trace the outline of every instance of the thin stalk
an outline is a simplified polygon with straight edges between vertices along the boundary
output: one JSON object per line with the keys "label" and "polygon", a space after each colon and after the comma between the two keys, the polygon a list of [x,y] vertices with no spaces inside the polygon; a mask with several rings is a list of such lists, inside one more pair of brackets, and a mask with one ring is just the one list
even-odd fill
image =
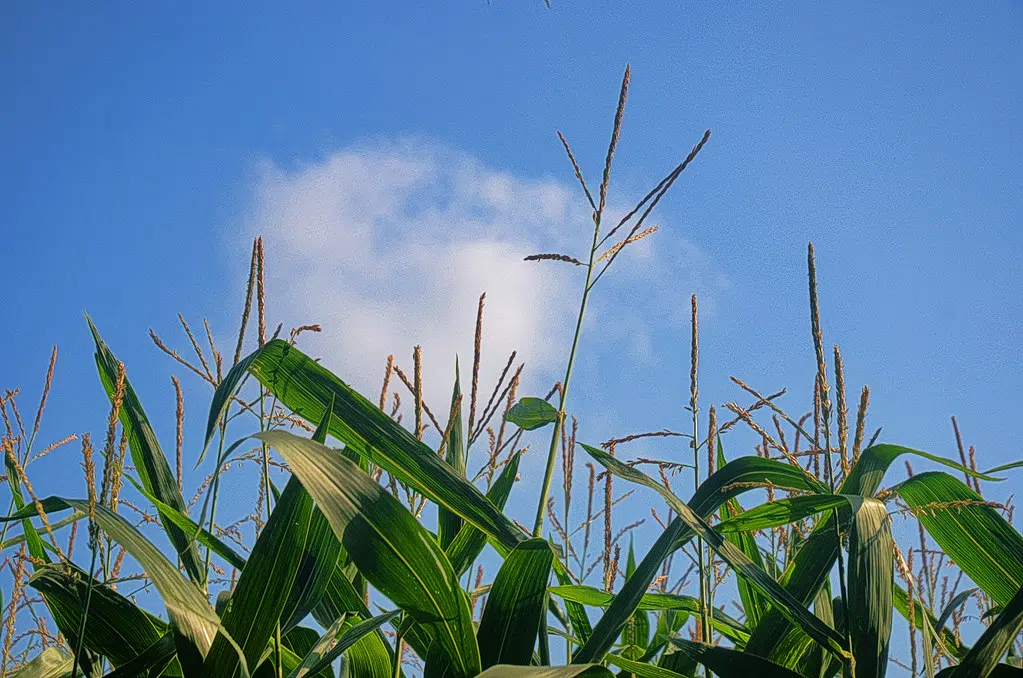
{"label": "thin stalk", "polygon": [[565,418],[565,411],[572,372],[588,298],[590,291],[600,229],[600,213],[595,216],[595,223],[585,282],[579,308],[575,330],[565,375],[562,385],[560,401],[549,448],[544,476],[533,529],[533,537],[541,537],[546,513],[546,508],[558,447]]}
{"label": "thin stalk", "polygon": [[[700,483],[700,456],[698,414],[698,363],[699,355],[698,332],[698,311],[697,298],[695,294],[691,296],[691,351],[690,396],[689,409],[692,416],[692,435],[691,446],[693,450],[694,492],[698,490]],[[701,641],[711,643],[711,629],[710,625],[708,572],[704,541],[697,537],[697,559],[699,582],[700,618]],[[707,678],[711,678],[712,674],[709,668],[705,668]]]}

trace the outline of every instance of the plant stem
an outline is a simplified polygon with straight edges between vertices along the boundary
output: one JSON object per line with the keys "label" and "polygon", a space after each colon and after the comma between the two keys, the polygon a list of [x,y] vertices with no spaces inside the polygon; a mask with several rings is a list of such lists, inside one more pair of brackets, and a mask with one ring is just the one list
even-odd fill
{"label": "plant stem", "polygon": [[569,386],[589,293],[591,289],[591,282],[600,229],[600,215],[596,214],[595,220],[594,234],[588,261],[586,279],[580,303],[575,331],[562,387],[559,408],[555,421],[548,454],[546,467],[533,530],[533,537],[541,537],[546,513],[546,508],[558,447],[565,418],[565,411]]}

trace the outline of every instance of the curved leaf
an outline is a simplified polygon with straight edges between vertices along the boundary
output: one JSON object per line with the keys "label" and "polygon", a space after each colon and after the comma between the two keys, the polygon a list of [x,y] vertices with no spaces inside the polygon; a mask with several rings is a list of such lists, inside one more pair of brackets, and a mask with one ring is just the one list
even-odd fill
{"label": "curved leaf", "polygon": [[[807,605],[812,601],[835,565],[838,555],[833,516],[829,515],[819,519],[808,539],[789,563],[781,578],[783,584],[795,598]],[[924,452],[896,445],[877,444],[864,451],[838,490],[839,494],[869,497],[877,492],[888,469],[899,457],[908,454],[921,457],[985,480],[1001,480],[985,474],[980,474],[949,460]],[[796,658],[791,654],[787,657],[780,657],[774,653],[780,647],[793,645],[787,639],[792,634],[802,634],[777,609],[770,609],[754,630],[745,650],[763,657],[767,657],[791,667]]]}
{"label": "curved leaf", "polygon": [[723,678],[746,678],[751,675],[759,678],[801,678],[800,674],[750,653],[673,638],[672,643],[677,649]]}
{"label": "curved leaf", "polygon": [[785,499],[777,499],[772,502],[759,505],[720,522],[714,528],[723,534],[761,530],[787,525],[824,511],[848,504],[848,499],[838,495],[801,495]]}
{"label": "curved leaf", "polygon": [[475,676],[480,670],[480,660],[468,601],[461,589],[449,562],[435,541],[407,510],[352,462],[338,453],[312,441],[281,431],[268,431],[254,436],[272,446],[283,456],[319,507],[363,576],[399,607],[414,618],[445,655],[455,676]]}
{"label": "curved leaf", "polygon": [[[159,640],[167,631],[166,625],[146,613],[120,594],[99,582],[94,580],[89,604],[89,613],[85,629],[83,646],[98,655],[105,656],[116,668],[133,659]],[[59,629],[68,640],[71,647],[77,647],[89,581],[88,574],[77,568],[69,572],[66,565],[47,565],[37,570],[29,581],[29,585],[41,593]]]}
{"label": "curved leaf", "polygon": [[[243,361],[247,370],[298,416],[316,424],[321,420],[331,398],[335,397],[329,432],[350,450],[368,459],[402,482],[412,487],[432,501],[466,520],[509,550],[525,539],[525,535],[473,485],[458,475],[425,444],[321,365],[285,341],[273,339]],[[241,383],[241,375],[230,381],[227,377],[218,389],[210,416],[211,423],[218,420],[232,393]]]}
{"label": "curved leaf", "polygon": [[685,503],[680,500],[669,490],[640,471],[621,462],[602,451],[583,444],[584,449],[597,461],[612,473],[631,482],[644,485],[654,490],[664,498],[691,530],[695,532],[729,564],[774,603],[774,607],[795,622],[812,638],[837,656],[844,656],[848,652],[843,648],[844,638],[809,612],[806,607],[760,568],[738,548],[715,531]]}
{"label": "curved leaf", "polygon": [[[591,637],[573,657],[573,662],[584,663],[601,659],[612,646],[654,579],[659,574],[663,560],[693,537],[694,533],[682,519],[676,518],[668,526],[648,552],[593,630]],[[732,461],[721,468],[697,489],[689,503],[700,516],[708,517],[729,500],[743,493],[769,483],[778,488],[827,494],[828,488],[815,478],[790,465],[754,456],[745,456]]]}
{"label": "curved leaf", "polygon": [[[125,376],[123,400],[119,410],[119,420],[128,439],[131,458],[142,484],[150,494],[183,514],[187,514],[186,504],[165,456],[139,400],[129,381]],[[188,535],[172,521],[163,521],[164,528],[192,580],[201,584],[205,582],[206,572],[199,558],[197,550]],[[96,347],[95,359],[100,378],[109,398],[113,401],[115,392],[119,363],[104,342],[92,320],[86,316]]]}
{"label": "curved leaf", "polygon": [[894,582],[894,545],[886,506],[873,499],[861,499],[861,504],[853,507],[853,517],[850,530],[847,581],[850,631],[857,678],[884,678],[888,665],[889,644],[893,615],[892,601]]}
{"label": "curved leaf", "polygon": [[[457,576],[461,576],[469,569],[483,550],[487,542],[487,535],[471,524],[463,523],[458,533],[445,551]],[[503,510],[516,479],[522,454],[517,452],[507,463],[487,493],[486,498],[499,510]]]}
{"label": "curved leaf", "polygon": [[892,488],[914,512],[929,534],[953,561],[998,604],[1006,605],[1023,585],[1023,539],[994,508],[986,505],[981,497],[961,481],[944,472],[930,472],[919,474]]}
{"label": "curved leaf", "polygon": [[553,667],[533,667],[498,665],[490,668],[480,674],[478,678],[613,678],[613,674],[607,669],[597,664]]}

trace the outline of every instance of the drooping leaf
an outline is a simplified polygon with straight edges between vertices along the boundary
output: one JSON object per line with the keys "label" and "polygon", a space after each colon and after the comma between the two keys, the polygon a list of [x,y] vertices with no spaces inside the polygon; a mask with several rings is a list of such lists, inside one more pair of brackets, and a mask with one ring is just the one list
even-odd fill
{"label": "drooping leaf", "polygon": [[[833,515],[827,515],[818,520],[806,541],[789,562],[780,580],[789,592],[806,606],[811,602],[836,564],[838,552]],[[985,480],[1000,480],[988,475],[975,472],[947,459],[909,448],[886,444],[878,444],[865,449],[838,490],[838,494],[873,496],[878,490],[888,469],[900,457],[907,454],[921,457]],[[775,651],[780,647],[798,647],[789,639],[790,634],[802,635],[802,630],[794,627],[778,609],[770,609],[754,629],[746,650],[792,668],[799,657],[791,653],[783,656]]]}
{"label": "drooping leaf", "polygon": [[759,505],[721,522],[714,528],[724,534],[738,532],[745,532],[769,529],[794,523],[812,515],[841,506],[847,505],[848,499],[838,495],[802,495],[784,499],[777,499],[772,502]]}
{"label": "drooping leaf", "polygon": [[[937,618],[923,605],[916,601],[914,608],[914,626],[923,633],[932,633],[933,642],[947,654],[959,660],[963,658],[967,650],[963,648],[956,638],[954,633],[943,625],[937,624]],[[895,586],[893,590],[893,599],[894,609],[900,613],[909,622],[908,592],[900,586]],[[925,624],[925,613],[928,620]]]}
{"label": "drooping leaf", "polygon": [[846,654],[843,644],[844,640],[836,631],[811,614],[802,604],[765,572],[759,568],[737,547],[708,526],[706,522],[684,502],[678,499],[672,492],[637,469],[621,462],[598,449],[583,444],[584,449],[599,463],[615,475],[650,488],[659,493],[669,504],[683,522],[703,539],[727,563],[772,601],[774,608],[779,610],[799,626],[814,640],[839,657]]}
{"label": "drooping leaf", "polygon": [[673,638],[672,642],[678,650],[706,667],[722,678],[746,678],[753,675],[759,678],[802,678],[798,673],[750,653]]}
{"label": "drooping leaf", "polygon": [[72,672],[73,658],[55,646],[51,645],[11,675],[11,678],[63,678]]}
{"label": "drooping leaf", "polygon": [[[83,647],[98,655],[105,657],[117,668],[133,659],[159,640],[167,631],[166,624],[143,611],[126,598],[99,582],[94,581],[89,602],[89,613],[85,629]],[[78,647],[79,633],[86,598],[88,594],[89,578],[85,572],[77,568],[69,570],[70,565],[47,565],[37,570],[29,581],[29,585],[41,593],[59,629],[68,640],[72,648]]]}
{"label": "drooping leaf", "polygon": [[913,511],[929,534],[953,561],[998,604],[1006,605],[1023,585],[1023,539],[993,507],[985,505],[980,496],[961,481],[944,472],[929,472],[919,474],[892,488]]}
{"label": "drooping leaf", "polygon": [[477,633],[482,667],[487,668],[499,664],[528,665],[532,657],[539,628],[545,612],[547,589],[554,557],[550,544],[544,539],[532,539],[517,546],[506,558],[491,586]]}
{"label": "drooping leaf", "polygon": [[[769,603],[764,599],[762,595],[743,578],[737,578],[737,588],[749,628],[755,628],[769,607]],[[744,532],[725,533],[726,538],[737,546],[758,567],[765,569],[765,564],[754,535]],[[737,499],[733,498],[727,501],[720,509],[720,518],[723,522],[744,512],[742,507]],[[717,440],[717,468],[723,468],[727,464],[720,436]]]}
{"label": "drooping leaf", "polygon": [[555,422],[557,418],[557,409],[544,399],[533,397],[522,397],[504,416],[505,420],[527,431],[535,430]]}
{"label": "drooping leaf", "polygon": [[[608,652],[654,579],[660,572],[662,561],[693,537],[694,533],[682,519],[676,518],[668,526],[638,565],[635,574],[627,580],[621,590],[594,629],[590,639],[573,656],[573,662],[584,663],[599,660]],[[742,493],[770,483],[777,488],[827,494],[828,488],[816,479],[790,465],[759,457],[748,456],[736,459],[721,468],[698,488],[689,503],[698,514],[704,517],[711,515],[726,502]]]}
{"label": "drooping leaf", "polygon": [[[176,566],[169,562],[159,550],[122,517],[102,505],[94,506],[95,520],[108,536],[123,547],[143,568],[158,591],[166,606],[175,635],[179,658],[185,666],[202,660],[209,648],[220,624],[219,619],[205,597],[195,584],[183,577]],[[44,508],[71,509],[88,512],[88,501],[53,497],[42,500]],[[11,517],[3,517],[0,522],[11,520]]]}
{"label": "drooping leaf", "polygon": [[104,676],[104,678],[137,678],[141,676],[159,676],[182,675],[179,668],[171,674],[172,667],[162,672],[160,668],[166,666],[175,660],[176,648],[173,634],[167,633],[145,650],[133,659]]}
{"label": "drooping leaf", "polygon": [[[332,530],[319,508],[314,506],[312,512],[308,534],[295,580],[282,614],[282,632],[286,633],[302,621],[320,601],[335,571],[343,549],[340,542]],[[325,443],[333,405],[333,397],[329,406],[311,439],[321,444]]]}
{"label": "drooping leaf", "polygon": [[283,431],[267,431],[256,436],[270,445],[282,455],[313,498],[363,576],[387,597],[418,622],[420,628],[432,638],[435,646],[445,654],[455,677],[475,676],[480,670],[480,660],[469,605],[448,560],[435,541],[406,509],[351,461],[319,444]]}
{"label": "drooping leaf", "polygon": [[[346,446],[346,452],[357,454],[379,466],[398,480],[412,487],[432,501],[471,523],[508,551],[526,538],[524,534],[473,485],[458,475],[425,444],[395,422],[385,413],[318,363],[285,341],[273,339],[243,361],[246,370],[260,381],[285,406],[307,421],[319,423],[333,395],[335,400],[328,432]],[[225,378],[215,395],[209,419],[214,425],[244,377],[239,364]],[[212,428],[208,427],[207,445],[212,438]]]}
{"label": "drooping leaf", "polygon": [[[689,596],[652,592],[643,595],[635,609],[641,611],[678,610],[693,614],[699,614],[701,610],[699,599]],[[550,593],[568,601],[595,607],[610,607],[614,603],[616,595],[590,586],[574,585],[550,587]],[[749,634],[749,629],[741,622],[729,616],[722,610],[713,607],[711,611],[711,623],[714,628],[735,642],[744,642]]]}
{"label": "drooping leaf", "polygon": [[[119,411],[119,420],[128,439],[131,458],[142,484],[151,495],[183,514],[187,514],[187,509],[179,487],[139,400],[129,380],[125,376],[123,398]],[[191,579],[201,585],[205,580],[206,573],[194,545],[188,535],[172,521],[166,520],[162,523],[168,536]],[[119,363],[102,339],[90,317],[86,316],[96,347],[95,358],[100,378],[109,398],[114,401]]]}
{"label": "drooping leaf", "polygon": [[[337,640],[336,644],[328,650],[329,643],[319,643],[304,660],[301,667],[290,675],[289,678],[301,678],[307,675],[314,675],[330,666],[340,656],[366,637],[374,633],[384,624],[397,617],[401,612],[396,610],[378,616],[352,625],[338,624],[333,634],[324,634],[324,639],[333,640],[336,635]],[[359,676],[368,675],[359,672]],[[314,652],[317,656],[314,660]]]}

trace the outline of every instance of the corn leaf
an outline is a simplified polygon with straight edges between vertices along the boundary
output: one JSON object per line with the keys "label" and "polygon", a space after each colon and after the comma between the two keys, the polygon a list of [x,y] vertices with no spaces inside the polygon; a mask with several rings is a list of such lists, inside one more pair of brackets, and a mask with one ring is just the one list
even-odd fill
{"label": "corn leaf", "polygon": [[40,653],[39,655],[15,672],[11,674],[11,678],[64,678],[72,671],[73,658],[55,646],[51,645]]}
{"label": "corn leaf", "polygon": [[406,509],[351,461],[319,444],[283,431],[268,431],[255,436],[275,448],[285,459],[316,502],[362,575],[390,600],[416,620],[447,659],[455,677],[475,676],[480,670],[480,660],[468,601],[461,589],[449,562],[433,538]]}
{"label": "corn leaf", "polygon": [[[810,536],[788,564],[780,580],[787,590],[805,605],[809,605],[835,565],[838,555],[833,515],[827,515],[818,520]],[[879,444],[865,449],[838,490],[838,494],[872,496],[877,492],[888,469],[900,457],[907,454],[924,458],[985,480],[1001,480],[988,475],[975,472],[951,461],[928,453],[895,445]],[[789,653],[777,653],[778,648],[795,647],[789,636],[803,634],[778,609],[770,609],[754,629],[746,650],[792,668],[799,657]]]}
{"label": "corn leaf", "polygon": [[426,445],[373,404],[315,361],[285,341],[274,339],[246,358],[228,373],[215,394],[208,421],[205,448],[211,440],[222,412],[248,372],[257,378],[285,406],[307,421],[319,423],[331,399],[335,398],[329,432],[352,452],[372,462],[434,502],[471,523],[508,550],[526,539],[525,535],[473,485],[457,474]]}
{"label": "corn leaf", "polygon": [[[455,378],[452,397],[452,409],[456,401],[460,402],[454,412],[453,420],[449,425],[450,432],[447,442],[445,459],[455,474],[463,478],[466,478],[466,453],[463,429],[460,385],[458,364],[456,357]],[[462,527],[462,520],[458,515],[441,506],[438,510],[438,538],[441,548],[446,550]]]}
{"label": "corn leaf", "polygon": [[956,564],[999,605],[1006,605],[1023,585],[1023,537],[993,508],[984,504],[984,499],[961,481],[944,472],[930,472],[919,474],[892,488],[914,512],[927,531]]}
{"label": "corn leaf", "polygon": [[[117,668],[133,659],[159,640],[167,631],[166,624],[146,613],[120,594],[99,582],[94,581],[89,602],[89,613],[84,632],[83,646],[94,653],[105,657]],[[29,585],[41,593],[54,620],[72,648],[78,647],[79,634],[89,583],[89,575],[69,563],[62,565],[48,565],[38,569],[29,581]],[[179,671],[165,675],[181,675]]]}
{"label": "corn leaf", "polygon": [[[401,611],[395,610],[372,618],[362,622],[351,624],[340,623],[325,633],[320,642],[306,655],[300,668],[290,674],[288,678],[300,678],[307,675],[313,675],[328,668],[336,659],[365,638],[378,631],[379,627],[398,616]],[[336,638],[337,642],[333,647],[328,650],[329,642]],[[354,675],[363,676],[368,675],[357,670]]]}
{"label": "corn leaf", "polygon": [[660,494],[669,504],[688,527],[695,532],[729,564],[774,603],[774,608],[779,610],[797,624],[813,639],[836,655],[842,656],[847,653],[843,648],[844,639],[833,629],[814,616],[796,599],[765,572],[759,568],[737,547],[708,526],[704,520],[685,503],[680,500],[669,490],[640,471],[617,460],[599,449],[583,445],[587,452],[610,472],[631,482],[647,486]]}
{"label": "corn leaf", "polygon": [[[680,518],[675,518],[668,526],[638,565],[634,574],[628,580],[593,630],[591,637],[573,656],[573,663],[587,663],[602,659],[612,646],[654,579],[659,574],[662,561],[693,537],[694,533]],[[689,503],[700,516],[708,517],[726,502],[742,493],[770,483],[779,488],[827,494],[828,488],[813,477],[790,465],[759,457],[748,456],[736,459],[721,468],[698,488]]]}
{"label": "corn leaf", "polygon": [[[471,524],[463,523],[457,534],[450,544],[446,547],[445,552],[451,563],[457,576],[461,576],[470,568],[483,550],[487,542],[487,534],[479,530]],[[503,510],[517,477],[521,457],[521,453],[515,453],[504,467],[486,495],[487,499],[499,510]]]}
{"label": "corn leaf", "polygon": [[[291,478],[255,543],[250,557],[241,572],[232,594],[228,609],[222,617],[224,630],[241,646],[248,666],[256,667],[279,622],[297,575],[310,525],[313,501],[297,478]],[[238,671],[238,657],[222,632],[214,641],[203,667],[203,676],[230,678]]]}
{"label": "corn leaf", "polygon": [[[1002,612],[993,623],[989,626],[955,669],[948,674],[952,678],[986,678],[992,675],[1001,659],[1011,647],[1016,637],[1023,628],[1023,588],[1006,604]],[[1023,673],[1020,669],[1013,669],[1018,674]],[[1004,668],[1000,672],[1007,673]],[[946,674],[943,670],[940,675]]]}
{"label": "corn leaf", "polygon": [[857,678],[884,678],[888,665],[889,642],[892,626],[892,601],[894,582],[894,546],[886,506],[873,499],[860,499],[860,505],[854,505],[849,539],[848,586],[848,619]]}
{"label": "corn leaf", "polygon": [[551,573],[554,555],[550,545],[545,539],[531,539],[517,546],[505,559],[490,588],[477,634],[482,667],[487,668],[499,664],[528,665],[532,657],[540,625],[544,618],[548,583]]}
{"label": "corn leaf", "polygon": [[613,674],[607,669],[594,663],[589,665],[556,666],[548,667],[533,667],[501,665],[492,667],[480,674],[478,678],[613,678]]}
{"label": "corn leaf", "polygon": [[[125,376],[123,400],[119,410],[119,420],[128,439],[131,458],[142,484],[149,493],[182,514],[187,514],[186,505],[171,469],[139,400],[129,381]],[[201,585],[205,582],[206,573],[190,536],[172,521],[165,520],[163,526],[190,578]],[[103,341],[91,318],[86,316],[96,347],[95,358],[101,381],[111,402],[114,398],[118,371],[118,361]]]}
{"label": "corn leaf", "polygon": [[672,643],[679,651],[706,667],[722,678],[746,678],[753,675],[759,678],[801,678],[800,674],[750,653],[673,638]]}

